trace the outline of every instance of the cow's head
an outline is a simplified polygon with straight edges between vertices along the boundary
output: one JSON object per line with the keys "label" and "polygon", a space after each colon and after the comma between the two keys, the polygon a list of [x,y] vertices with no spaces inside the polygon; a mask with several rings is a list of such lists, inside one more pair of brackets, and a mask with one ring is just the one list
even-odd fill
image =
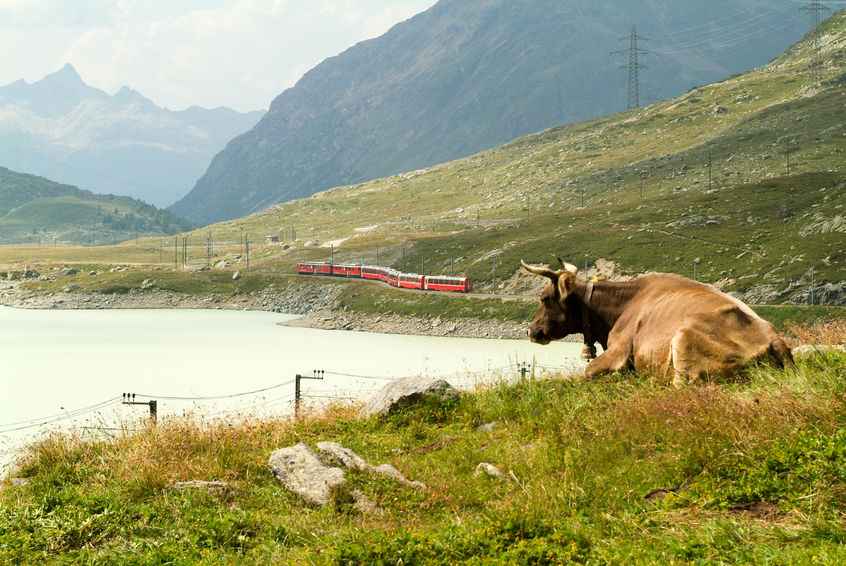
{"label": "cow's head", "polygon": [[523,268],[530,273],[550,279],[541,294],[540,305],[529,327],[528,334],[532,342],[544,345],[581,331],[579,313],[569,307],[567,299],[575,287],[578,267],[561,261],[562,269],[555,271],[545,266],[534,266],[521,262]]}

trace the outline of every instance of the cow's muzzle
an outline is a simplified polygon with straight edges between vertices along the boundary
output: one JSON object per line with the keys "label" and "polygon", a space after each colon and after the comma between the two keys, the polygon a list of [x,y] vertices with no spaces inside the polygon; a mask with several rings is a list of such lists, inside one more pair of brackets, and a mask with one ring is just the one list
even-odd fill
{"label": "cow's muzzle", "polygon": [[529,338],[531,342],[542,345],[548,345],[551,341],[546,335],[544,331],[539,328],[532,328],[530,327],[527,332]]}

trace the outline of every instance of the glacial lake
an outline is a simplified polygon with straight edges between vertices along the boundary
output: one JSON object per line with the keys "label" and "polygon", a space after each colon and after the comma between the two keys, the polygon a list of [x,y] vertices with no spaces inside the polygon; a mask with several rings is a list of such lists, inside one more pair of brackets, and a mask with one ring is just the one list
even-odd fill
{"label": "glacial lake", "polygon": [[[517,362],[535,363],[539,372],[582,369],[579,343],[559,343],[544,347],[521,341],[423,337],[315,330],[283,326],[293,316],[255,312],[185,310],[69,311],[30,311],[0,307],[0,470],[10,464],[20,446],[51,431],[71,429],[92,434],[109,434],[110,427],[135,427],[147,414],[147,406],[122,406],[121,393],[132,392],[158,400],[159,419],[188,413],[204,419],[237,419],[243,416],[283,416],[292,414],[295,374],[311,376],[314,370],[326,370],[324,381],[303,381],[303,405],[313,407],[332,402],[364,401],[390,379],[418,375],[443,377],[462,389],[497,380],[515,380]],[[259,390],[265,391],[229,398],[222,397]],[[102,402],[106,405],[82,411]]]}

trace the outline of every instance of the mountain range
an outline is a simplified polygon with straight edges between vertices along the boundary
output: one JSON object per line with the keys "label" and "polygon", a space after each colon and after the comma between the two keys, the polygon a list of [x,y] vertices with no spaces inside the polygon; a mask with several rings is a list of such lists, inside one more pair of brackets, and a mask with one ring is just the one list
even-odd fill
{"label": "mountain range", "polygon": [[248,130],[258,122],[264,112],[240,113],[227,108],[208,109],[193,107],[180,111],[173,111],[160,107],[137,91],[124,87],[112,95],[86,84],[74,67],[70,64],[32,84],[22,80],[0,87],[0,165],[53,179],[97,192],[131,196],[161,206],[171,204],[184,195],[206,168],[212,157],[232,138]]}
{"label": "mountain range", "polygon": [[321,63],[273,101],[269,111],[253,129],[236,138],[218,154],[192,191],[170,210],[200,224],[233,218],[329,188],[423,168],[493,147],[527,133],[612,113],[627,107],[626,53],[610,54],[629,47],[632,27],[636,25],[646,69],[639,69],[644,101],[663,99],[766,63],[808,32],[808,26],[793,0],[656,0],[568,0],[441,0],[434,7],[396,26],[381,37],[361,43]]}

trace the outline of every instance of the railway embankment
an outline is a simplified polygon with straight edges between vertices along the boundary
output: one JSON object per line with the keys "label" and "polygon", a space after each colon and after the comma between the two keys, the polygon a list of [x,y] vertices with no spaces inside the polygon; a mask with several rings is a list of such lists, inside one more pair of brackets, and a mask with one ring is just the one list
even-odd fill
{"label": "railway embankment", "polygon": [[[29,279],[9,281],[0,279],[0,305],[31,309],[214,309],[260,311],[293,314],[303,317],[288,324],[315,329],[429,336],[504,339],[523,339],[526,325],[535,308],[534,293],[516,289],[506,289],[508,296],[467,295],[396,290],[377,283],[336,279],[299,277],[272,272],[254,272],[236,275],[230,272],[177,273],[166,271],[114,271],[79,270],[67,268],[40,275],[34,270]],[[811,325],[822,321],[846,319],[845,307],[784,305],[780,306],[755,306],[756,310],[783,331],[789,331],[791,325]]]}

